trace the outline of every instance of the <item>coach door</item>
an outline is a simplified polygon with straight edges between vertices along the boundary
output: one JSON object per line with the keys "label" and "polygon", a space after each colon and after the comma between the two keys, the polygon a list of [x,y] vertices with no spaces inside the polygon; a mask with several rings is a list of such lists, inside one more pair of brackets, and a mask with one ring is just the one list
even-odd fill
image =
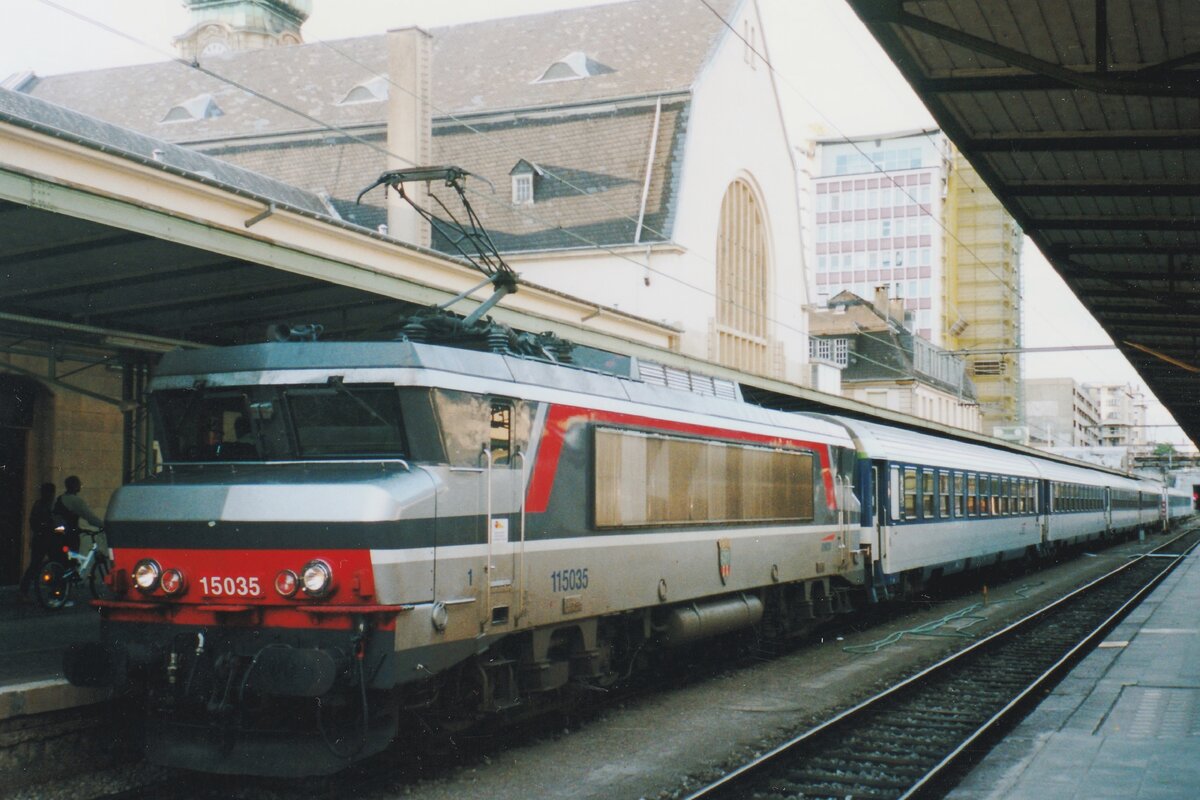
{"label": "coach door", "polygon": [[489,439],[482,453],[484,503],[487,531],[487,558],[484,612],[490,625],[505,625],[517,616],[519,598],[514,584],[520,569],[524,545],[524,497],[522,477],[525,471],[525,457],[516,445],[514,433],[514,406],[510,400],[494,399],[490,402]]}

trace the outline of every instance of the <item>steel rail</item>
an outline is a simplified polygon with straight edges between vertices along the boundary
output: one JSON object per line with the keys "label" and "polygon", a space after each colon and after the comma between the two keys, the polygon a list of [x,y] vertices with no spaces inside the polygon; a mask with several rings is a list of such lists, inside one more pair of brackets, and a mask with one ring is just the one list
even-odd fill
{"label": "steel rail", "polygon": [[1195,542],[1178,555],[1160,553],[1196,531],[1190,528],[1147,553],[1132,558],[1125,564],[1095,579],[986,637],[924,669],[787,741],[687,796],[684,800],[714,800],[718,797],[743,797],[749,785],[801,748],[855,720],[881,709],[885,702],[899,698],[903,693],[961,666],[984,651],[1028,629],[1052,612],[1103,586],[1149,558],[1165,556],[1166,565],[1124,601],[1117,610],[1111,613],[1050,666],[1028,684],[921,776],[902,794],[895,795],[902,800],[924,796],[959,763],[970,748],[1002,725],[1037,692],[1079,661],[1097,639],[1105,635],[1182,561],[1183,557],[1197,546]]}

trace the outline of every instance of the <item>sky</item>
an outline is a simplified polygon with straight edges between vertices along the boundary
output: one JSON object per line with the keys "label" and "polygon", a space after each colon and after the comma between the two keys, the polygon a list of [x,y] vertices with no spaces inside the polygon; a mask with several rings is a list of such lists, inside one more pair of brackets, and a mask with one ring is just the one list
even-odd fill
{"label": "sky", "polygon": [[[777,75],[781,104],[792,143],[819,136],[856,135],[932,127],[935,123],[906,82],[843,0],[759,0],[764,19],[767,54]],[[163,60],[174,56],[170,39],[188,28],[188,14],[179,0],[2,0],[6,23],[0,27],[0,78],[28,69],[46,75]],[[597,4],[596,0],[313,0],[313,12],[302,31],[307,42],[374,34],[393,28],[414,25],[429,27]],[[1023,262],[1024,343],[1028,348],[1112,344],[1111,340],[1074,297],[1027,238]],[[1070,376],[1081,382],[1128,382],[1145,385],[1116,349],[1024,355],[1022,364],[1026,378]],[[1178,428],[1150,427],[1147,439],[1182,444],[1187,441]],[[1146,391],[1150,405],[1147,422],[1155,426],[1174,423],[1164,408]],[[70,15],[72,10],[107,25],[109,31]]]}

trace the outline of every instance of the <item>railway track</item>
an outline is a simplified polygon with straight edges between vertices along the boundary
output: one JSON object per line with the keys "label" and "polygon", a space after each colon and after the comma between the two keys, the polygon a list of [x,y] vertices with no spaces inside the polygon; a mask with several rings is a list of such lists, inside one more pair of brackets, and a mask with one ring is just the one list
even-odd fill
{"label": "railway track", "polygon": [[938,796],[1036,703],[1059,679],[1159,583],[1200,540],[1200,530],[1191,530],[960,652],[810,730],[688,796],[687,800],[852,798],[877,800]]}

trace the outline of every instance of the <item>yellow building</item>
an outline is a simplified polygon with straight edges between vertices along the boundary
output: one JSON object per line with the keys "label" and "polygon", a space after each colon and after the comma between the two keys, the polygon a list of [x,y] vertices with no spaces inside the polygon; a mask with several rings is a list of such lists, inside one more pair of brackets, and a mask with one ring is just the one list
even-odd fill
{"label": "yellow building", "polygon": [[1021,312],[1020,273],[1022,231],[962,154],[952,145],[943,211],[945,268],[944,274],[945,316],[943,321],[947,350],[979,351],[968,357],[968,365],[980,406],[983,433],[996,435],[996,429],[1019,426],[1022,414],[1020,360],[1016,350],[1021,344]]}

